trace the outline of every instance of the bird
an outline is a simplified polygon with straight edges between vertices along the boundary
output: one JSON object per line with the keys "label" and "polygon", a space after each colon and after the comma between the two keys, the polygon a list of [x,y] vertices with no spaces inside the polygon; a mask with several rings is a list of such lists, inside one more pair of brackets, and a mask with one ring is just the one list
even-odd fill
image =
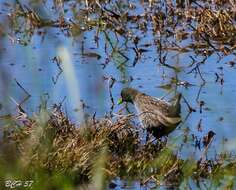
{"label": "bird", "polygon": [[118,101],[118,104],[122,104],[123,102],[132,103],[137,111],[139,120],[140,120],[144,128],[146,128],[148,133],[150,133],[158,139],[169,134],[176,129],[176,128],[181,121],[181,106],[180,102],[182,94],[181,93],[177,93],[173,100],[168,102],[160,98],[156,98],[139,91],[133,88],[124,88],[121,92],[121,97]]}

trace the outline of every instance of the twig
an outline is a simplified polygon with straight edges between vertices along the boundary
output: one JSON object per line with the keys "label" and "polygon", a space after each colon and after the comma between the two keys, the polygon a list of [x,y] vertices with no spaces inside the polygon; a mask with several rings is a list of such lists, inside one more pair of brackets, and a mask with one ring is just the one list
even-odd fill
{"label": "twig", "polygon": [[114,100],[111,89],[112,89],[112,88],[116,81],[111,75],[108,80],[108,87],[110,99],[112,104],[110,109],[111,109],[110,115],[112,113],[112,109],[113,110],[115,105]]}
{"label": "twig", "polygon": [[[201,61],[195,64],[197,65],[188,72],[186,73],[188,74],[193,73],[191,72],[196,71],[199,75],[201,79],[203,82],[204,85],[206,82],[201,73],[199,66],[204,63],[205,63],[205,62],[207,58],[208,57],[203,57],[205,58]],[[192,64],[191,65],[192,67]]]}
{"label": "twig", "polygon": [[[205,41],[206,41],[209,46],[213,48],[212,49],[216,51],[216,52],[219,50],[217,49],[216,49],[214,45],[211,43],[209,39],[204,37],[201,33],[198,33],[201,38]],[[195,31],[197,31],[197,29],[190,24],[187,24]],[[204,34],[208,36],[205,32]],[[217,53],[217,54],[218,54],[219,53]]]}
{"label": "twig", "polygon": [[61,61],[60,57],[55,57],[51,60],[54,62],[55,62],[59,70],[59,71],[56,75],[56,77],[54,77],[53,75],[52,80],[55,86],[55,84],[56,84],[58,80],[60,75],[62,74],[63,70],[61,67]]}
{"label": "twig", "polygon": [[172,90],[170,90],[170,91],[166,93],[166,94],[159,98],[162,100],[166,97],[171,93],[174,91]]}
{"label": "twig", "polygon": [[197,94],[196,101],[198,103],[200,95],[201,92],[203,87],[205,84],[204,82],[203,85],[202,83],[199,89]]}
{"label": "twig", "polygon": [[179,164],[178,159],[176,159],[176,161],[173,165],[171,169],[163,176],[166,177],[177,169],[178,169],[178,162]]}
{"label": "twig", "polygon": [[190,105],[183,95],[182,96],[182,97],[186,104],[188,108],[190,113],[192,112],[196,112],[196,110],[190,106]]}
{"label": "twig", "polygon": [[15,103],[19,111],[20,116],[21,115],[24,115],[25,117],[26,113],[25,110],[20,106],[22,105],[18,103],[14,98],[10,96],[10,99],[13,100],[11,101]]}
{"label": "twig", "polygon": [[166,58],[168,53],[166,52],[164,56],[162,56],[163,52],[162,54],[163,50],[162,52],[163,49],[161,41],[161,40],[160,38],[159,49],[159,60],[160,64],[167,67],[172,69],[176,71],[176,68],[175,67],[165,63],[166,62]]}
{"label": "twig", "polygon": [[66,97],[65,95],[61,102],[59,102],[59,107],[61,110],[62,105],[66,99]]}
{"label": "twig", "polygon": [[188,113],[182,122],[182,125],[178,127],[180,128],[187,120],[192,112],[189,111]]}
{"label": "twig", "polygon": [[203,159],[203,157],[206,157],[206,154],[214,138],[214,136],[211,137],[213,138],[211,138],[209,143],[208,143],[201,156],[199,162],[201,163]]}
{"label": "twig", "polygon": [[[25,112],[21,106],[21,105],[27,101],[31,96],[28,92],[29,91],[25,91],[27,90],[15,79],[14,79],[17,85],[23,90],[26,95],[26,96],[19,104],[15,101],[12,101],[15,103],[16,103],[16,104],[18,108],[21,112],[25,113]],[[11,97],[10,97],[12,100],[15,100]]]}
{"label": "twig", "polygon": [[14,79],[16,83],[25,93],[26,94],[30,97],[32,96],[27,92],[29,91],[25,91],[27,90],[15,79]]}

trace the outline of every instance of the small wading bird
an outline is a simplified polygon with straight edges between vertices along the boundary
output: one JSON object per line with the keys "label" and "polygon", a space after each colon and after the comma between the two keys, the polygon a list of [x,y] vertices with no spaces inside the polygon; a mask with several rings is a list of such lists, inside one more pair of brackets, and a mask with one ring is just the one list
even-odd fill
{"label": "small wading bird", "polygon": [[180,102],[181,96],[180,92],[176,95],[171,103],[165,101],[161,99],[155,98],[138,91],[138,90],[131,88],[124,88],[121,92],[121,97],[118,101],[118,104],[125,102],[133,103],[138,113],[139,120],[140,120],[143,126],[143,127],[147,129],[148,133],[150,132],[152,133],[154,137],[159,138],[167,135],[173,131],[181,121],[181,115],[180,117],[181,107]]}

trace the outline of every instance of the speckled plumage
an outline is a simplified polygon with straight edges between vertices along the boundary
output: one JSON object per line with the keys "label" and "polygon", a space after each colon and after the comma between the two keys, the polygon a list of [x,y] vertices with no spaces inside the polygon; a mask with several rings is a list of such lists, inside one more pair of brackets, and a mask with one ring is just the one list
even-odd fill
{"label": "speckled plumage", "polygon": [[181,94],[177,94],[175,101],[172,103],[167,102],[161,99],[155,98],[153,97],[140,92],[132,88],[126,88],[122,90],[121,95],[123,101],[129,102],[133,103],[138,113],[139,118],[142,123],[142,124],[148,131],[152,132],[155,137],[159,138],[159,137],[167,135],[175,129],[177,125],[181,122],[180,109],[180,102]]}

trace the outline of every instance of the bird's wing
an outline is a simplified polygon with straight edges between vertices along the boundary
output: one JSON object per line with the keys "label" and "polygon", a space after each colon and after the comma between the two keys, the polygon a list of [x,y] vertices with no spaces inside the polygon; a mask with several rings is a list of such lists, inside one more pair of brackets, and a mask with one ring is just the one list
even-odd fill
{"label": "bird's wing", "polygon": [[170,126],[172,126],[178,124],[180,121],[181,123],[181,118],[179,115],[175,116],[170,115],[171,104],[168,103],[168,102],[143,94],[138,97],[137,96],[137,101],[135,102],[135,106],[137,109],[141,119],[143,123],[147,123],[144,125],[148,126],[147,125],[155,127],[156,126],[157,127],[161,125]]}
{"label": "bird's wing", "polygon": [[152,102],[149,104],[154,105],[155,108],[153,108],[154,110],[157,106],[159,108],[158,111],[162,113],[161,114],[167,117],[173,118],[181,116],[179,115],[180,113],[180,104],[178,104],[174,105],[169,102],[166,101],[161,99],[150,97],[153,99],[148,99]]}
{"label": "bird's wing", "polygon": [[163,115],[159,114],[158,117],[159,122],[166,126],[171,126],[179,124],[181,121],[181,117],[170,117],[166,116],[164,117]]}

